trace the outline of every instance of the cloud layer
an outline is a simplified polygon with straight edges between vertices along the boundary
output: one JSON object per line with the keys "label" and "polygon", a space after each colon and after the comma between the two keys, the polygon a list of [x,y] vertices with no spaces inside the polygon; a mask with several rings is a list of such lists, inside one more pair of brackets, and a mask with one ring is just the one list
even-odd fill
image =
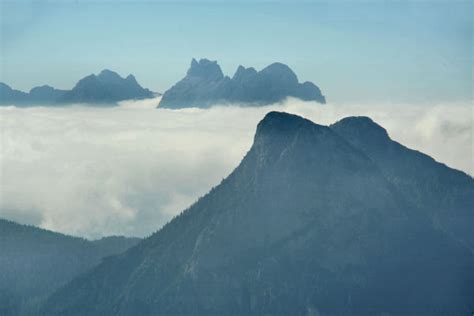
{"label": "cloud layer", "polygon": [[329,124],[349,115],[367,115],[386,128],[392,138],[407,146],[424,152],[453,167],[474,175],[473,152],[473,111],[471,104],[441,104],[428,107],[409,104],[368,106],[349,104],[330,104],[326,105],[290,100],[278,105],[260,108],[216,107],[208,110],[192,109],[177,110],[155,109],[158,100],[124,102],[118,107],[105,109],[79,106],[60,108],[35,107],[31,108],[4,107],[0,109],[1,146],[0,155],[0,216],[61,232],[94,238],[112,234],[145,236],[159,229],[163,224],[217,184],[236,167],[251,145],[257,123],[268,111],[277,110],[299,114],[321,124]]}

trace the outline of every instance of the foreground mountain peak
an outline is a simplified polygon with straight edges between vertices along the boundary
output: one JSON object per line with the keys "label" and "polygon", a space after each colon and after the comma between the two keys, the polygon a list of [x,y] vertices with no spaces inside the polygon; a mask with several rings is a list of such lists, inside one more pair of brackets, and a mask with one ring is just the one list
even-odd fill
{"label": "foreground mountain peak", "polygon": [[[316,124],[299,116],[280,112],[269,112],[258,125],[254,143],[239,165],[225,180],[159,231],[124,254],[110,258],[88,273],[76,279],[50,297],[42,308],[44,315],[257,315],[308,315],[310,310],[322,315],[401,315],[466,314],[474,308],[470,299],[474,290],[474,252],[465,244],[472,245],[472,213],[473,179],[420,157],[421,154],[400,147],[389,139],[390,149],[385,156],[365,145],[365,130],[382,134],[384,130],[368,118],[347,118],[330,127]],[[394,157],[403,162],[400,169],[392,166]]]}
{"label": "foreground mountain peak", "polygon": [[277,135],[281,133],[288,133],[293,130],[293,131],[298,129],[302,127],[310,128],[317,127],[323,127],[316,124],[309,120],[297,115],[284,112],[275,111],[271,111],[258,123],[257,127],[256,136],[263,134],[268,134]]}

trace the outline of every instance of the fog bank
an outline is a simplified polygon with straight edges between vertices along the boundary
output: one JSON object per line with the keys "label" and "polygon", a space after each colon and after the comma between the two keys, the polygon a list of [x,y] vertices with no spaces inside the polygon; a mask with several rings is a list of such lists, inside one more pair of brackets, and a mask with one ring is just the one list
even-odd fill
{"label": "fog bank", "polygon": [[271,110],[285,111],[301,115],[319,124],[330,124],[344,117],[354,115],[367,115],[386,128],[392,138],[411,148],[419,150],[450,166],[473,174],[473,109],[471,104],[435,104],[431,106],[411,104],[384,104],[367,106],[355,104],[320,104],[290,99],[281,104],[261,108],[215,107],[208,110],[194,109],[173,110],[155,109],[158,99],[124,102],[116,108],[99,108],[76,106],[60,108],[44,107],[21,108],[9,107],[0,108],[1,147],[0,154],[0,216],[6,218],[70,234],[92,237],[114,234],[144,236],[154,232],[166,222],[216,185],[234,169],[250,147],[257,123]]}

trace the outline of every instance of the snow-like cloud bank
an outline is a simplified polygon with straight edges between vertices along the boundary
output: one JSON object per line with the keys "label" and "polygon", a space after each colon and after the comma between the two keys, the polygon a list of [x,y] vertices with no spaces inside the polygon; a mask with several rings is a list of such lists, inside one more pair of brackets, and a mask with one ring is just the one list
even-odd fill
{"label": "snow-like cloud bank", "polygon": [[262,108],[216,107],[208,110],[192,109],[175,110],[155,109],[158,99],[126,102],[115,108],[98,108],[78,106],[60,108],[42,107],[25,108],[5,107],[0,109],[1,146],[0,153],[0,217],[7,218],[70,234],[92,237],[114,234],[145,236],[156,230],[172,217],[191,204],[230,173],[238,164],[251,145],[257,123],[272,109],[299,114],[321,124],[329,124],[349,115],[368,115],[387,129],[391,137],[407,146],[424,152],[453,167],[474,175],[473,154],[473,104],[441,104],[428,107],[410,104],[367,106],[350,104],[329,104],[324,106],[314,103],[289,100],[281,104]]}

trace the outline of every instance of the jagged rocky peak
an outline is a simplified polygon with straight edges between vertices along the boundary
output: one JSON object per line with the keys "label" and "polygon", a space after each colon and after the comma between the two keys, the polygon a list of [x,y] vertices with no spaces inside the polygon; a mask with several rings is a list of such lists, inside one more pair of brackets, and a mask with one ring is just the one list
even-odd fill
{"label": "jagged rocky peak", "polygon": [[206,59],[197,60],[193,59],[186,76],[165,92],[160,102],[159,106],[163,108],[185,108],[190,107],[207,108],[217,104],[222,105],[237,104],[241,106],[261,106],[280,102],[289,97],[298,98],[305,101],[314,101],[325,104],[326,100],[317,86],[309,82],[299,83],[296,75],[287,65],[280,63],[273,63],[260,71],[242,66],[238,67],[233,77],[224,76],[217,62]]}
{"label": "jagged rocky peak", "polygon": [[200,59],[199,62],[193,58],[189,69],[186,75],[192,77],[197,77],[206,79],[211,80],[220,80],[224,78],[224,76],[220,67],[217,63],[217,61],[211,61],[207,59]]}

